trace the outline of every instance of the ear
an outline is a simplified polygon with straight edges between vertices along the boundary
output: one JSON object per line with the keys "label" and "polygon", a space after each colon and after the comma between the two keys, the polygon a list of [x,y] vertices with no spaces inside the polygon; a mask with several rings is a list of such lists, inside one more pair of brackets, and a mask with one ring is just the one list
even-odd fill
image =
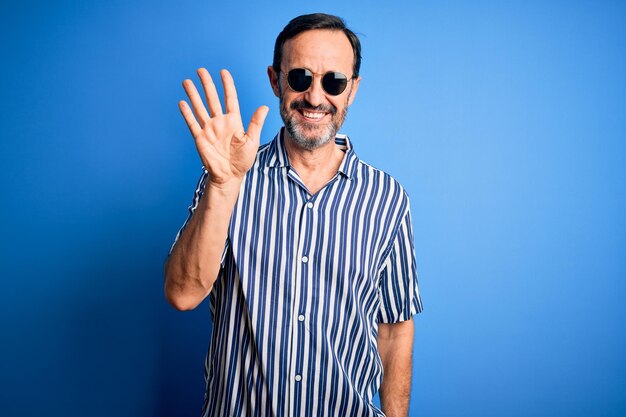
{"label": "ear", "polygon": [[351,81],[352,85],[348,100],[348,106],[350,106],[354,100],[360,84],[361,78],[359,75],[357,78]]}
{"label": "ear", "polygon": [[279,78],[279,74],[274,70],[273,66],[268,66],[267,71],[271,87],[276,97],[280,97]]}

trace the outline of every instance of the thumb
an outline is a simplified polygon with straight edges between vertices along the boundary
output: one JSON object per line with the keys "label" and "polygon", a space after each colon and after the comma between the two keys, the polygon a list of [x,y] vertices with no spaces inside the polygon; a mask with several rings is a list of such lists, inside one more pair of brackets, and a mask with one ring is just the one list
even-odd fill
{"label": "thumb", "polygon": [[260,106],[254,113],[251,118],[247,131],[248,136],[254,141],[258,143],[259,142],[262,129],[264,122],[269,111],[269,108],[266,106]]}

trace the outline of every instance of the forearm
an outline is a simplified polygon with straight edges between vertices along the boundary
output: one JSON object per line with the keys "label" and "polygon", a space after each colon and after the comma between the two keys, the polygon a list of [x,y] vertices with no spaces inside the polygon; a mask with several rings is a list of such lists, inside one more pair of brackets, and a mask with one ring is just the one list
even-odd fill
{"label": "forearm", "polygon": [[165,265],[165,295],[171,305],[180,310],[189,310],[195,308],[209,294],[218,275],[221,266],[220,262],[227,236],[230,219],[238,194],[240,181],[235,181],[228,186],[216,187],[211,184],[207,184],[205,191],[194,213],[173,249]]}
{"label": "forearm", "polygon": [[378,348],[383,365],[384,374],[379,394],[381,401],[382,410],[387,417],[408,417],[408,412],[410,393],[412,362],[413,328],[413,320],[403,322],[391,324],[379,324]]}

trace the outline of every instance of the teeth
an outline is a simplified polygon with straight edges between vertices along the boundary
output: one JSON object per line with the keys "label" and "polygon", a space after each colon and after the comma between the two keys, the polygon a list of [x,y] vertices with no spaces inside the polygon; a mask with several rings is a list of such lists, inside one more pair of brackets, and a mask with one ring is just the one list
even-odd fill
{"label": "teeth", "polygon": [[315,113],[304,111],[303,112],[304,116],[308,118],[317,119],[321,119],[324,115],[324,113]]}

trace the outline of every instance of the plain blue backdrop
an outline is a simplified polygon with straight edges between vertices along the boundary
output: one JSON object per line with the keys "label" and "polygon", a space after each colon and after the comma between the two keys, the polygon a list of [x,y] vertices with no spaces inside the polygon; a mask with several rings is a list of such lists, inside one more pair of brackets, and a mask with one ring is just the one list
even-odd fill
{"label": "plain blue backdrop", "polygon": [[201,165],[176,103],[185,96],[180,83],[202,65],[214,73],[225,67],[233,71],[245,121],[261,103],[271,106],[262,141],[269,141],[282,123],[266,75],[277,33],[295,15],[319,11],[338,14],[361,36],[363,47],[362,84],[342,131],[351,136],[359,157],[399,178],[411,196],[420,284],[425,311],[416,317],[411,416],[626,416],[626,250],[626,4],[616,1],[409,2],[319,1],[312,3],[181,1],[4,1],[0,7],[0,113],[1,219],[0,268],[2,280],[0,367],[0,414],[4,416],[198,416],[203,398],[203,360],[211,328],[207,303],[187,314],[169,308],[162,292],[162,265],[175,233],[184,220]]}

